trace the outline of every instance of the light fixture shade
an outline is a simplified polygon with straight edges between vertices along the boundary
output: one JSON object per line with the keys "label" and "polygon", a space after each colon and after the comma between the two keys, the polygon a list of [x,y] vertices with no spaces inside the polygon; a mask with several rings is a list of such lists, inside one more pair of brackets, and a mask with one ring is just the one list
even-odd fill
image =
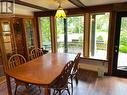
{"label": "light fixture shade", "polygon": [[66,15],[63,9],[64,8],[62,8],[59,6],[56,13],[55,17],[58,18],[66,18]]}

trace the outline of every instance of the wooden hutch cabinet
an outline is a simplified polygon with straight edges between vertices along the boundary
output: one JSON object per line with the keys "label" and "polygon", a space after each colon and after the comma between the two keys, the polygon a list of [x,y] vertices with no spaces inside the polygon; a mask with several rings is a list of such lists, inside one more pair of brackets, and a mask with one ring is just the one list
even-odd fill
{"label": "wooden hutch cabinet", "polygon": [[[0,46],[0,50],[1,52],[3,49],[1,46],[1,45],[3,46],[4,44],[4,48],[6,54],[7,60],[12,54],[17,53],[22,54],[28,61],[29,59],[30,51],[35,47],[37,47],[36,42],[36,33],[35,28],[34,19],[33,17],[21,16],[14,16],[16,17],[7,18],[9,19],[4,18],[0,18],[0,34],[1,40],[0,38],[1,43]],[[0,51],[0,65],[4,60],[4,59],[1,58],[2,54]]]}
{"label": "wooden hutch cabinet", "polygon": [[[4,18],[0,18],[0,76],[4,75],[3,74],[3,70],[2,67],[3,69],[3,64],[6,63],[7,63],[7,59],[13,54],[16,53],[16,48],[14,40],[15,41],[14,39],[14,35],[12,27],[11,20],[10,18],[6,19],[8,18],[2,19]],[[6,55],[6,58],[3,56]]]}
{"label": "wooden hutch cabinet", "polygon": [[35,48],[36,46],[35,37],[36,39],[35,35],[35,31],[34,24],[33,20],[34,22],[33,18],[13,18],[13,25],[14,29],[15,41],[17,49],[17,53],[24,55],[25,58],[29,60],[29,57],[31,49]]}

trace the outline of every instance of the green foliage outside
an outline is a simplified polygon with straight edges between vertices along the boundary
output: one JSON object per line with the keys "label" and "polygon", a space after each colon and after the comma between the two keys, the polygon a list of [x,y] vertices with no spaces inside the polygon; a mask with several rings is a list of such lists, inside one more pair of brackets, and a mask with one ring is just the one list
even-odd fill
{"label": "green foliage outside", "polygon": [[76,16],[78,17],[74,16],[76,17],[68,17],[67,19],[68,29],[68,33],[81,33],[81,35],[84,29],[84,24],[82,24],[84,20],[84,17],[82,16]]}
{"label": "green foliage outside", "polygon": [[97,14],[95,17],[95,31],[96,39],[95,37],[96,41],[96,49],[99,50],[106,50],[107,48],[107,40],[109,39],[106,38],[108,34],[109,28],[109,13],[99,13],[101,14]]}
{"label": "green foliage outside", "polygon": [[34,45],[33,41],[34,43],[33,38],[33,33],[32,26],[33,28],[32,23],[30,19],[27,19],[25,22],[25,26],[27,33],[27,43],[28,47],[32,47]]}
{"label": "green foliage outside", "polygon": [[40,22],[41,28],[40,26],[42,34],[42,39],[43,43],[47,43],[51,42],[51,38],[50,27],[50,17],[42,17],[40,18]]}
{"label": "green foliage outside", "polygon": [[106,43],[104,43],[103,37],[101,35],[97,37],[96,40],[96,46],[97,50],[106,50]]}
{"label": "green foliage outside", "polygon": [[108,29],[109,25],[109,13],[104,13],[103,15],[103,12],[101,16],[101,14],[96,16],[96,32],[108,32],[108,31],[109,27]]}
{"label": "green foliage outside", "polygon": [[126,37],[127,33],[126,32],[126,35],[121,35],[120,42],[120,47],[119,48],[120,52],[127,53],[127,35]]}
{"label": "green foliage outside", "polygon": [[98,36],[97,39],[97,41],[103,41],[103,37],[102,36]]}
{"label": "green foliage outside", "polygon": [[120,50],[119,48],[120,52],[127,53],[127,46],[123,45],[120,45]]}
{"label": "green foliage outside", "polygon": [[[81,33],[81,35],[84,29],[84,24],[82,24],[83,22],[81,21],[84,21],[84,17],[82,16],[76,16],[74,17],[69,17],[65,18],[67,19],[67,28],[68,34]],[[60,18],[56,19],[56,23],[57,33],[57,39],[59,39],[60,34],[64,34],[64,19],[58,19]]]}
{"label": "green foliage outside", "polygon": [[[68,43],[67,41],[68,48],[68,52],[69,52],[75,48],[78,49],[84,47],[82,46],[83,44],[83,39],[82,35],[83,37],[84,25],[84,17],[82,16],[75,16],[73,17],[68,17],[66,18],[67,24],[67,35]],[[57,36],[57,42],[58,50],[62,48],[64,48],[64,19],[61,19],[57,18],[56,21]],[[73,42],[73,40],[76,40],[74,39],[78,40],[77,42]],[[78,34],[77,35],[77,36],[74,35]],[[82,51],[82,49],[79,50]],[[80,35],[82,36],[79,36]]]}
{"label": "green foliage outside", "polygon": [[119,48],[120,52],[125,53],[127,53],[127,18],[122,18],[121,23],[121,29],[120,42],[120,47]]}
{"label": "green foliage outside", "polygon": [[56,19],[56,23],[57,35],[57,39],[59,39],[60,35],[60,34],[64,34],[64,19]]}

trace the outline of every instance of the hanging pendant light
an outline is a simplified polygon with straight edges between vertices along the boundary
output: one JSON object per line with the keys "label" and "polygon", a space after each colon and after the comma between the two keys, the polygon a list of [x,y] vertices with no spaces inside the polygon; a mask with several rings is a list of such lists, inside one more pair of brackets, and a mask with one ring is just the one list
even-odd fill
{"label": "hanging pendant light", "polygon": [[56,12],[56,13],[55,17],[58,18],[66,18],[66,16],[65,12],[61,6],[61,2],[59,2],[59,6]]}

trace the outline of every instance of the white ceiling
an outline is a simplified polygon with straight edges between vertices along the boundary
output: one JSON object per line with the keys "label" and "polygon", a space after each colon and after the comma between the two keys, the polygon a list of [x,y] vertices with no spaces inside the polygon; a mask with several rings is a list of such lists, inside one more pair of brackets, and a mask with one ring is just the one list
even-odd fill
{"label": "white ceiling", "polygon": [[[56,10],[57,9],[59,5],[57,1],[55,0],[20,0],[22,1],[33,4],[43,7],[47,8],[51,10]],[[64,8],[75,8],[76,6],[71,3],[67,0],[63,0],[61,6]]]}
{"label": "white ceiling", "polygon": [[16,14],[29,15],[33,15],[34,10],[35,11],[39,11],[39,10],[32,8],[24,6],[17,4],[15,4],[14,9],[14,13]]}
{"label": "white ceiling", "polygon": [[89,6],[102,5],[107,4],[116,3],[127,2],[127,0],[80,0],[84,5]]}
{"label": "white ceiling", "polygon": [[[33,4],[47,8],[52,10],[57,9],[59,4],[58,3],[57,1],[59,0],[20,0],[22,1]],[[86,6],[91,6],[98,5],[109,4],[114,3],[127,2],[127,0],[79,0]],[[69,0],[62,0],[62,7],[65,8],[75,8],[78,6],[76,6],[68,1]]]}

